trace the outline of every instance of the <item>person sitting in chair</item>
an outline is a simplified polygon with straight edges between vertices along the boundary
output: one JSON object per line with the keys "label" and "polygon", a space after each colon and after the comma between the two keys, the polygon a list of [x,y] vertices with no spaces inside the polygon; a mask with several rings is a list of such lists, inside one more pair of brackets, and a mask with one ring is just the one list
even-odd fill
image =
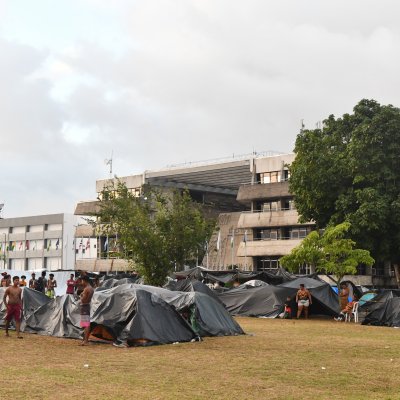
{"label": "person sitting in chair", "polygon": [[341,321],[345,320],[347,314],[351,314],[352,313],[354,304],[359,300],[354,296],[352,300],[353,301],[348,302],[345,307],[346,308],[342,309],[338,316],[333,319],[336,321]]}

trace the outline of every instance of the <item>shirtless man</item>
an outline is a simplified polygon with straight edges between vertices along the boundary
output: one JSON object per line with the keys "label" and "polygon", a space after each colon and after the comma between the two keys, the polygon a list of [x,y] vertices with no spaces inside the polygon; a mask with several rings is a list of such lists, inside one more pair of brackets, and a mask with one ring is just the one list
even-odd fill
{"label": "shirtless man", "polygon": [[89,344],[88,342],[90,331],[90,305],[94,290],[91,286],[89,276],[85,275],[81,277],[82,281],[83,290],[80,296],[80,311],[81,319],[80,326],[84,328],[84,336],[81,345],[84,346]]}
{"label": "shirtless man", "polygon": [[4,305],[6,306],[7,312],[5,319],[6,319],[6,323],[5,328],[7,338],[9,335],[8,330],[10,322],[14,318],[16,326],[17,338],[23,338],[20,334],[20,325],[22,309],[22,290],[19,286],[19,277],[14,275],[13,280],[13,285],[8,287],[5,291],[3,299]]}
{"label": "shirtless man", "polygon": [[46,295],[51,298],[54,298],[55,296],[55,289],[57,286],[57,282],[54,278],[54,274],[50,274],[47,283],[47,288]]}

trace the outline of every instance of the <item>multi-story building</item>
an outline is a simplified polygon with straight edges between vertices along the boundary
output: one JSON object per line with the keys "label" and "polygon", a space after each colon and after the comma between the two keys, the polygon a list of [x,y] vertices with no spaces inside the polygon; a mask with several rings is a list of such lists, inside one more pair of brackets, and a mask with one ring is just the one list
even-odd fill
{"label": "multi-story building", "polygon": [[23,271],[28,270],[36,270],[45,269],[50,271],[67,270],[74,269],[75,260],[74,241],[74,236],[75,226],[77,218],[73,215],[63,214],[45,215],[0,219],[0,268]]}
{"label": "multi-story building", "polygon": [[289,166],[294,158],[294,154],[287,154],[265,157],[256,157],[251,160],[251,180],[240,185],[237,194],[237,200],[249,209],[238,213],[221,214],[219,221],[219,230],[215,232],[211,241],[210,252],[212,256],[208,255],[209,267],[213,269],[225,269],[233,265],[248,270],[273,271],[279,267],[279,258],[291,252],[313,228],[314,223],[299,224],[293,198],[289,191],[288,181],[289,177]]}
{"label": "multi-story building", "polygon": [[[289,191],[289,166],[294,160],[295,154],[269,154],[264,153],[245,156],[239,159],[188,164],[155,171],[146,171],[142,174],[118,178],[136,195],[140,196],[143,183],[166,190],[187,188],[193,199],[203,204],[210,214],[218,217],[218,227],[209,241],[207,253],[201,264],[209,269],[224,270],[235,267],[245,270],[273,271],[279,268],[279,259],[288,253],[302,241],[315,226],[312,222],[299,224],[293,196]],[[117,241],[116,237],[96,237],[91,227],[82,226],[77,229],[76,243],[85,243],[89,240],[96,240],[89,246],[92,250],[97,243],[97,252],[85,253],[79,246],[76,250],[76,268],[101,271],[120,270],[128,267],[125,262],[114,257],[112,249]],[[360,268],[358,277],[354,279],[357,283],[366,285],[387,286],[394,285],[393,271],[389,265],[378,267]],[[98,201],[77,203],[75,215],[94,215],[98,206]],[[97,196],[101,196],[102,189],[116,184],[116,179],[96,181]],[[313,272],[306,265],[300,272],[305,273]]]}
{"label": "multi-story building", "polygon": [[[274,153],[263,153],[243,156],[237,156],[229,159],[181,164],[158,170],[146,171],[141,174],[97,181],[96,186],[97,197],[100,198],[104,188],[115,187],[119,179],[135,195],[140,197],[142,188],[144,184],[166,191],[177,189],[187,189],[194,200],[202,204],[205,214],[212,217],[216,217],[225,212],[237,212],[249,209],[250,205],[236,200],[237,192],[242,183],[250,182],[253,178],[253,159],[273,154]],[[128,267],[123,261],[113,257],[111,249],[117,240],[117,237],[98,237],[98,254],[92,253],[90,258],[85,254],[77,252],[76,269],[86,269],[99,271],[106,270],[124,269]],[[95,215],[98,207],[98,201],[85,201],[77,204],[75,211],[75,215],[86,216]],[[76,242],[82,238],[83,242],[89,238],[94,238],[95,234],[91,227],[78,227]]]}

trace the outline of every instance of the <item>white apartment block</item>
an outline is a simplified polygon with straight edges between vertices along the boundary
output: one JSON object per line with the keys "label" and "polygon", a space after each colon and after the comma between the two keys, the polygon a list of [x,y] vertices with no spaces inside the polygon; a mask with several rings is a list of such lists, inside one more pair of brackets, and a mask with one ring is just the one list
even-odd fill
{"label": "white apartment block", "polygon": [[28,271],[45,269],[49,271],[69,270],[74,269],[75,262],[74,235],[76,225],[77,217],[73,215],[65,214],[52,214],[45,215],[0,219],[0,269],[7,269],[21,271]]}

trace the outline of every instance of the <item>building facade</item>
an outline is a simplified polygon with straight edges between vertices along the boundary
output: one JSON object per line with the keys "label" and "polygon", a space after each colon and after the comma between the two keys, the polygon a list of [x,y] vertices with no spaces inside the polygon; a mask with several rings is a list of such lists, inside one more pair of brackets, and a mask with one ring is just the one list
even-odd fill
{"label": "building facade", "polygon": [[0,219],[0,268],[21,271],[28,271],[45,269],[49,271],[69,270],[74,268],[75,259],[74,244],[74,235],[77,218],[73,215],[65,214],[52,214],[46,215]]}

